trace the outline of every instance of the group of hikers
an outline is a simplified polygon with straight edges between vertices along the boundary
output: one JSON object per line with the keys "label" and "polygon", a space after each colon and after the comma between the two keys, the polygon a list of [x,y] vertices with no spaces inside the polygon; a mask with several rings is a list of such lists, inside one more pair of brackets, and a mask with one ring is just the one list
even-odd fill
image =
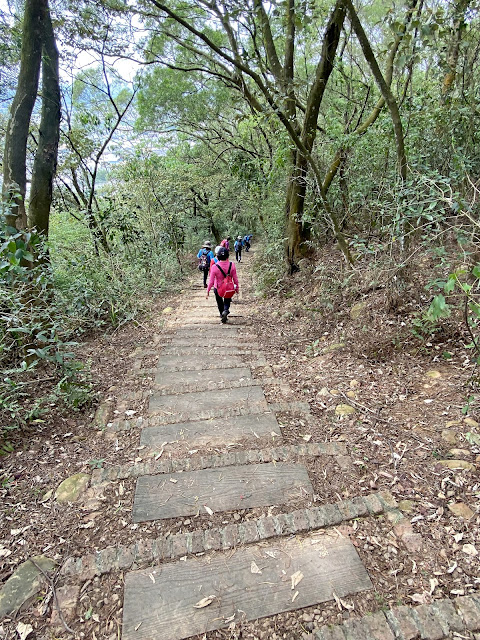
{"label": "group of hikers", "polygon": [[[239,283],[235,264],[229,260],[231,236],[227,236],[212,252],[210,241],[205,241],[197,255],[199,270],[203,272],[203,286],[207,289],[206,296],[207,300],[212,287],[213,288],[222,324],[226,324],[230,309],[230,305],[233,295],[239,292]],[[238,236],[234,243],[234,248],[237,262],[241,262],[243,247],[248,252],[250,248],[252,235]]]}

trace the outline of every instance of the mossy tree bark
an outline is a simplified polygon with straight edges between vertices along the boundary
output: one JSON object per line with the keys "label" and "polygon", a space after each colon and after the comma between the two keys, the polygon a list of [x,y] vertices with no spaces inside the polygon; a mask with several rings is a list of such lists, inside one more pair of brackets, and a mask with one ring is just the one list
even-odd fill
{"label": "mossy tree bark", "polygon": [[45,9],[43,36],[42,91],[42,109],[38,144],[33,167],[28,218],[29,227],[34,227],[47,238],[48,236],[50,211],[52,200],[52,194],[53,180],[56,170],[58,151],[60,119],[61,114],[58,53],[48,5]]}
{"label": "mossy tree bark", "polygon": [[47,0],[26,0],[23,24],[20,68],[17,87],[10,113],[6,134],[3,167],[3,199],[7,205],[6,221],[9,226],[19,229],[25,229],[27,225],[25,202],[27,180],[26,175],[26,153],[31,115],[36,100],[39,81],[42,47],[43,26]]}

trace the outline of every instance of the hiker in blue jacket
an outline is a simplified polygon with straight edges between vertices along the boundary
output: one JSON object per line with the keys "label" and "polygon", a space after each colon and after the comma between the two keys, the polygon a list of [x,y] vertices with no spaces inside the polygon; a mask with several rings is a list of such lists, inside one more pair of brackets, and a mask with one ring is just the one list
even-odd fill
{"label": "hiker in blue jacket", "polygon": [[236,240],[235,239],[234,247],[236,256],[236,260],[237,262],[241,262],[242,255],[243,241],[241,236],[238,236]]}
{"label": "hiker in blue jacket", "polygon": [[210,267],[211,260],[214,260],[214,255],[211,249],[211,244],[209,241],[205,241],[202,247],[198,253],[197,257],[199,261],[198,265],[198,269],[203,272],[203,280],[204,288],[207,288],[207,280]]}

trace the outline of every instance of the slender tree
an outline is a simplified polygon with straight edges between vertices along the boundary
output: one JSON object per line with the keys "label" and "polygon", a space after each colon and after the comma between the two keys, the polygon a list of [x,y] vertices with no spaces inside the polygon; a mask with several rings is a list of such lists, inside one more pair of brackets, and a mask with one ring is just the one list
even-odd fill
{"label": "slender tree", "polygon": [[52,200],[52,186],[57,163],[61,111],[60,98],[59,71],[58,53],[48,5],[45,9],[43,36],[42,85],[42,109],[38,143],[33,167],[28,216],[28,224],[48,237],[50,208]]}
{"label": "slender tree", "polygon": [[27,225],[27,219],[25,206],[26,186],[26,152],[31,116],[37,95],[40,71],[45,12],[47,8],[47,0],[26,0],[23,24],[20,69],[16,91],[10,112],[6,135],[3,168],[3,199],[7,206],[6,222],[11,226],[23,230]]}

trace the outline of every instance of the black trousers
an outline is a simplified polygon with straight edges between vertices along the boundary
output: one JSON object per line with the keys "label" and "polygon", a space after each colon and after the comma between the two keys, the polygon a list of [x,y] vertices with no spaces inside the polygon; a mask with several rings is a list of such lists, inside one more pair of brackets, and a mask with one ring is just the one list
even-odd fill
{"label": "black trousers", "polygon": [[241,260],[242,253],[242,249],[240,248],[241,249],[236,250],[236,260],[239,261]]}
{"label": "black trousers", "polygon": [[219,296],[216,288],[214,288],[214,291],[217,304],[220,315],[221,315],[224,310],[229,310],[231,301],[231,298],[223,298]]}
{"label": "black trousers", "polygon": [[203,280],[204,288],[207,284],[207,280],[209,272],[210,271],[206,269],[204,270],[203,271]]}

